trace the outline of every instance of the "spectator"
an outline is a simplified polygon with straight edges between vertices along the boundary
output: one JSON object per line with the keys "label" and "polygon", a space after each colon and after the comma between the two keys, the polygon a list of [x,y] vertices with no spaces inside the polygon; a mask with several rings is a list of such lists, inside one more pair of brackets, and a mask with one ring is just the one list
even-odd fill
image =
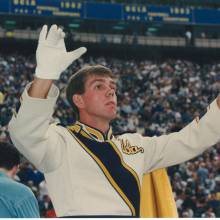
{"label": "spectator", "polygon": [[0,144],[0,217],[9,218],[31,218],[35,217],[35,218],[39,217],[39,211],[36,199],[30,189],[22,184],[16,182],[12,179],[17,173],[20,161],[19,154],[17,150],[11,145],[2,141]]}

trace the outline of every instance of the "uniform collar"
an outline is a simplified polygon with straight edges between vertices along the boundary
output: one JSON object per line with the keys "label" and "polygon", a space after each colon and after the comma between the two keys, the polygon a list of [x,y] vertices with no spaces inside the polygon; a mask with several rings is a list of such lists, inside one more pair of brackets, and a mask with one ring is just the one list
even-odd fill
{"label": "uniform collar", "polygon": [[111,140],[113,136],[112,133],[112,128],[110,127],[106,134],[105,134],[99,130],[95,128],[77,121],[74,125],[69,127],[70,130],[74,130],[75,132],[80,133],[88,138],[93,139],[97,141],[102,142],[107,140]]}

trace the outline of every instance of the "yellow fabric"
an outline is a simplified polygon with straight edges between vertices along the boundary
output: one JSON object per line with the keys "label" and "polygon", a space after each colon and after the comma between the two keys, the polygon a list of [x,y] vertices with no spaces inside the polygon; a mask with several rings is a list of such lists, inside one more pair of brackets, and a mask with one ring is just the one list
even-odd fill
{"label": "yellow fabric", "polygon": [[161,218],[169,218],[173,217],[174,218],[178,217],[178,215],[176,205],[173,196],[172,189],[170,183],[169,178],[167,174],[166,169],[162,168],[164,169],[159,169],[152,172],[144,175],[142,184],[141,197],[140,215],[141,217],[150,218],[160,217]]}
{"label": "yellow fabric", "polygon": [[4,100],[4,95],[0,90],[0,104],[3,104]]}
{"label": "yellow fabric", "polygon": [[216,194],[217,200],[220,200],[220,192],[217,192]]}

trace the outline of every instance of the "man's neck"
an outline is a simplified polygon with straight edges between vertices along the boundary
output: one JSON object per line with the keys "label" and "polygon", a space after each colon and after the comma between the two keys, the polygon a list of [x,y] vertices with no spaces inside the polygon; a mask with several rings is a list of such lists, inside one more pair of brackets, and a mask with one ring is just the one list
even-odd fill
{"label": "man's neck", "polygon": [[102,120],[94,118],[93,119],[89,118],[85,118],[81,117],[79,121],[82,123],[97,129],[103,133],[104,134],[106,134],[109,129],[110,125],[109,126],[109,121]]}
{"label": "man's neck", "polygon": [[0,168],[0,172],[1,172],[5,173],[8,177],[12,178],[12,173],[9,171],[3,168]]}

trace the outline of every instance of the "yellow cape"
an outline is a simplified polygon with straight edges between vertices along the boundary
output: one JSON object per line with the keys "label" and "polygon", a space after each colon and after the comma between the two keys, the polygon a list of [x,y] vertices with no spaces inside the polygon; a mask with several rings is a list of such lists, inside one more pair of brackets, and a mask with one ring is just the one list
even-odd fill
{"label": "yellow cape", "polygon": [[3,104],[4,100],[4,95],[0,90],[0,104]]}
{"label": "yellow cape", "polygon": [[176,205],[174,199],[170,182],[165,168],[161,169],[159,169],[152,172],[144,175],[142,184],[141,195],[140,217],[151,218],[157,218],[155,217],[164,218],[177,218],[178,216]]}

